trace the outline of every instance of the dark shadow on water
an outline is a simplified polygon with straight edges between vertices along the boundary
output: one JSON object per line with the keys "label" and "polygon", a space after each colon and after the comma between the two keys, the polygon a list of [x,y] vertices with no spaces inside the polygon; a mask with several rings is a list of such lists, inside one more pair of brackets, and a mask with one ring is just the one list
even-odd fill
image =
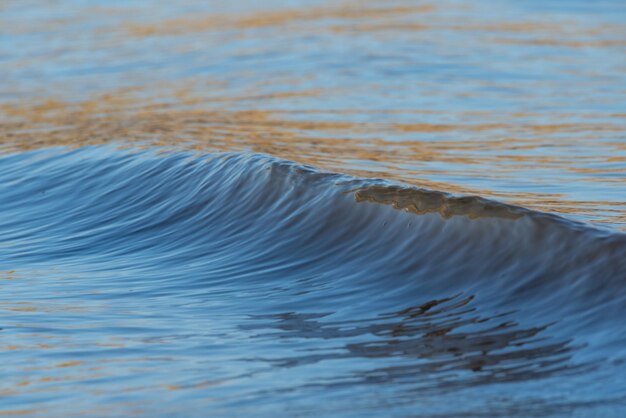
{"label": "dark shadow on water", "polygon": [[524,327],[513,319],[517,313],[509,312],[486,316],[478,313],[474,296],[457,295],[430,301],[417,306],[358,320],[331,321],[329,313],[302,313],[288,312],[272,315],[250,316],[252,322],[241,329],[256,331],[255,338],[275,338],[301,341],[305,354],[261,359],[274,367],[291,368],[332,360],[371,359],[371,367],[363,368],[363,362],[358,363],[361,369],[338,369],[334,378],[318,382],[309,382],[306,386],[335,387],[339,386],[401,384],[408,390],[419,390],[422,394],[432,391],[438,393],[475,386],[509,382],[522,382],[589,372],[596,368],[596,364],[575,362],[572,358],[575,351],[582,347],[569,340],[560,340],[549,336],[549,329],[557,324]]}

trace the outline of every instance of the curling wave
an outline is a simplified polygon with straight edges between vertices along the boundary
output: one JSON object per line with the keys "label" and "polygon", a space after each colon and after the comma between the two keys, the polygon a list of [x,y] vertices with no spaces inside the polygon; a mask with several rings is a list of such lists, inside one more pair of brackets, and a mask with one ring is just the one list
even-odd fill
{"label": "curling wave", "polygon": [[[73,412],[106,406],[116,413],[128,412],[129,401],[157,414],[199,414],[209,408],[216,413],[385,415],[428,414],[439,416],[509,416],[589,414],[619,415],[626,404],[624,374],[626,294],[626,235],[479,197],[456,196],[375,179],[358,179],[256,154],[203,154],[158,150],[127,150],[101,146],[73,150],[59,149],[13,154],[0,158],[0,267],[9,279],[1,306],[15,314],[3,320],[0,337],[27,351],[8,351],[5,373],[16,404],[29,404],[42,411],[53,401],[41,391],[43,383],[55,390],[55,401],[75,399],[72,384],[88,379],[99,394],[70,404]],[[50,362],[50,354],[35,346],[54,339],[54,362],[77,365],[71,376],[49,382],[46,369],[31,372],[33,383],[20,386],[8,377],[23,375],[24,355],[35,365]],[[46,315],[26,320],[23,306]],[[107,364],[97,379],[90,375],[96,364]]]}

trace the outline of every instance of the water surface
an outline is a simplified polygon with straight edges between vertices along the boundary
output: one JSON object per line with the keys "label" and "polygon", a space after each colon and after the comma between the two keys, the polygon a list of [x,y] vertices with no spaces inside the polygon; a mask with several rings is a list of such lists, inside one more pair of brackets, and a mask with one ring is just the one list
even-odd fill
{"label": "water surface", "polygon": [[625,358],[626,202],[626,8],[622,1],[382,1],[153,2],[149,1],[11,1],[0,4],[0,240],[0,413],[36,416],[241,416],[619,416],[626,410]]}

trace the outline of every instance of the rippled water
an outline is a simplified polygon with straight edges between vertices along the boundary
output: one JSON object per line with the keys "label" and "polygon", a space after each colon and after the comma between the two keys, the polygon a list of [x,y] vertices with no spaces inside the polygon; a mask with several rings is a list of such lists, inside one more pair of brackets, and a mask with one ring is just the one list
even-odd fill
{"label": "rippled water", "polygon": [[576,408],[606,414],[624,407],[623,323],[626,235],[602,232],[555,217],[478,198],[458,198],[372,180],[358,180],[258,155],[133,152],[97,147],[78,150],[16,154],[2,158],[2,260],[9,261],[2,293],[3,331],[5,405],[53,408],[56,413],[157,413],[161,414],[252,413],[378,415],[392,413],[537,415],[569,413]]}
{"label": "rippled water", "polygon": [[241,416],[623,416],[625,412],[626,210],[626,8],[621,1],[414,1],[116,2],[41,1],[0,2],[0,289],[0,413],[39,416]]}

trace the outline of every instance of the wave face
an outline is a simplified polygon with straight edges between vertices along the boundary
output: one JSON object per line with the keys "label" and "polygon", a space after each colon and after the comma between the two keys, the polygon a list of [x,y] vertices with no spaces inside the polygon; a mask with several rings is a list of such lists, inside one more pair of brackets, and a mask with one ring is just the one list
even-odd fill
{"label": "wave face", "polygon": [[476,197],[458,197],[377,180],[351,178],[256,154],[214,154],[107,148],[58,149],[12,154],[0,158],[0,298],[3,363],[0,384],[4,407],[40,415],[114,415],[140,413],[170,416],[243,415],[454,416],[622,416],[626,406],[626,327],[626,235]]}

